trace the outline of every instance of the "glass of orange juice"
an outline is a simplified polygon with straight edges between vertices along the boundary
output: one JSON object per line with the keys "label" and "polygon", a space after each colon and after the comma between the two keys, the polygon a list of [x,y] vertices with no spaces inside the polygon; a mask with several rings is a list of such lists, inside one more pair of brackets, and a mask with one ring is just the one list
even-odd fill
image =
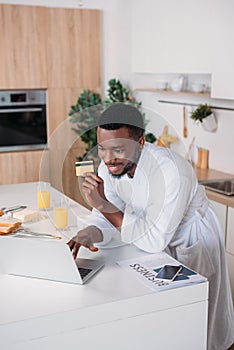
{"label": "glass of orange juice", "polygon": [[37,196],[38,202],[38,208],[42,210],[49,209],[50,207],[50,184],[46,182],[40,182],[38,186]]}
{"label": "glass of orange juice", "polygon": [[54,210],[53,208],[54,216],[54,224],[55,228],[59,230],[63,230],[67,228],[68,226],[68,201],[64,198],[65,199],[61,199],[58,201],[54,202]]}

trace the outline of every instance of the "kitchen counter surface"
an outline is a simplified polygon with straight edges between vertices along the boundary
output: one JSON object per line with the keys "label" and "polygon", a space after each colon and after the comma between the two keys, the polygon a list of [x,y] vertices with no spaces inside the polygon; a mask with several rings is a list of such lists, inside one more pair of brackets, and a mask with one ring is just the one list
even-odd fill
{"label": "kitchen counter surface", "polygon": [[[204,180],[225,179],[230,178],[234,178],[233,174],[226,173],[213,169],[202,169],[195,167],[193,168],[196,172],[197,177],[199,181]],[[225,195],[209,190],[206,189],[206,194],[209,199],[220,203],[234,208],[234,196],[231,196]]]}

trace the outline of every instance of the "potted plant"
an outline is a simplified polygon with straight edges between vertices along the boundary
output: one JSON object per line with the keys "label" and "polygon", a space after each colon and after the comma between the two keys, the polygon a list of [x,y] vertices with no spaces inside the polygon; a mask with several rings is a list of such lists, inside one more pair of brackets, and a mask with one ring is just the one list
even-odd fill
{"label": "potted plant", "polygon": [[[81,161],[85,158],[92,158],[98,163],[97,157],[96,142],[96,129],[94,121],[98,116],[99,111],[103,109],[101,94],[93,92],[89,90],[84,90],[79,96],[76,104],[71,106],[70,113],[69,111],[70,122],[74,124],[74,127],[71,129],[76,132],[84,143],[86,144],[85,154],[81,157],[77,157],[77,161]],[[90,151],[93,151],[91,156]]]}
{"label": "potted plant", "polygon": [[[71,106],[70,113],[69,111],[70,122],[74,124],[73,130],[79,135],[82,141],[86,143],[87,147],[86,148],[85,153],[82,157],[78,157],[77,160],[80,161],[86,159],[93,159],[95,163],[95,167],[99,166],[98,165],[99,161],[97,154],[96,129],[95,121],[100,113],[110,104],[116,102],[128,103],[133,104],[138,108],[142,105],[134,99],[130,94],[129,90],[124,87],[119,80],[111,79],[108,83],[109,87],[107,93],[108,91],[108,97],[106,100],[102,101],[100,94],[93,92],[89,90],[84,90],[80,95],[77,101],[76,105]],[[151,133],[146,134],[146,141],[153,143],[156,141],[156,137]]]}
{"label": "potted plant", "polygon": [[207,104],[200,104],[191,114],[191,118],[196,122],[200,122],[204,129],[204,130],[212,132],[216,130],[217,128],[217,122],[214,114],[212,111],[211,107]]}

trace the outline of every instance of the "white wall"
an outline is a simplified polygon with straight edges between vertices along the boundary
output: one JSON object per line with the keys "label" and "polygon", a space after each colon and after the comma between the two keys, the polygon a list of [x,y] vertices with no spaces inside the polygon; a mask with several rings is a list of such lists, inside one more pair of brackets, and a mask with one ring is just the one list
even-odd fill
{"label": "white wall", "polygon": [[210,168],[215,169],[229,173],[234,174],[234,139],[233,135],[234,125],[234,111],[214,110],[218,123],[217,131],[213,133],[205,131],[200,124],[198,126],[190,117],[191,107],[186,107],[187,121],[188,135],[187,139],[183,137],[183,106],[181,105],[162,103],[158,103],[159,95],[154,93],[138,92],[134,94],[137,100],[142,102],[145,112],[149,114],[151,121],[148,125],[148,131],[155,133],[156,136],[160,136],[164,125],[169,125],[169,132],[179,138],[179,142],[171,147],[173,149],[184,155],[188,149],[189,145],[195,135],[195,147],[193,147],[191,156],[193,161],[197,162],[197,147],[209,149],[210,153],[209,160]]}
{"label": "white wall", "polygon": [[[136,76],[132,71],[131,62],[131,32],[132,28],[131,24],[132,20],[131,15],[135,0],[83,0],[84,8],[94,8],[102,10],[102,65],[103,91],[106,92],[108,80],[115,77],[119,79],[130,87],[155,87],[154,82],[155,77],[150,74],[144,74]],[[158,135],[160,133],[165,120],[169,121],[181,140],[177,147],[186,149],[193,136],[196,136],[196,145],[210,150],[210,167],[234,174],[234,139],[233,135],[234,125],[234,112],[221,111],[217,111],[218,125],[218,129],[216,133],[212,134],[204,131],[200,126],[194,125],[192,120],[188,119],[188,138],[183,140],[182,133],[182,107],[173,105],[159,105],[156,101],[156,97],[152,94],[137,94],[138,100],[143,102],[144,106],[152,108],[163,116],[160,120],[159,126],[153,121],[147,126]],[[35,5],[78,8],[79,0],[0,0],[0,3],[22,4]],[[142,21],[147,20],[142,12],[139,16],[139,25]],[[223,3],[225,7],[225,3],[221,0],[215,0]],[[234,21],[233,23],[233,34],[234,32]]]}
{"label": "white wall", "polygon": [[[141,73],[132,72],[132,88],[156,88],[160,75],[151,73],[161,73],[168,78],[169,73],[179,73],[174,69],[170,72],[170,67],[180,66],[180,73],[190,73],[197,70],[194,80],[199,80],[209,85],[215,83],[216,96],[222,96],[227,99],[233,93],[233,83],[234,79],[233,62],[229,64],[230,59],[234,54],[231,36],[234,36],[234,22],[230,20],[234,9],[234,2],[230,0],[201,1],[189,0],[191,7],[183,0],[177,5],[175,1],[169,0],[163,2],[159,0],[147,0],[143,3],[139,0],[134,0],[137,11],[133,11],[133,33],[138,22],[138,35],[133,36],[133,52],[137,53],[137,40],[146,28],[151,28],[148,37],[145,32],[145,51],[139,44],[139,52],[140,62],[139,66],[143,67]],[[201,125],[195,125],[190,117],[189,108],[187,108],[188,138],[183,138],[183,120],[182,105],[162,104],[157,103],[158,95],[150,93],[136,93],[137,99],[143,102],[144,107],[149,107],[160,114],[161,118],[156,117],[149,125],[154,133],[159,136],[162,131],[162,123],[171,125],[171,130],[179,136],[181,142],[173,147],[186,150],[194,135],[196,146],[210,149],[210,167],[215,169],[234,174],[234,140],[233,136],[234,124],[234,100],[225,100],[209,99],[201,102],[223,107],[232,107],[232,112],[221,109],[214,111],[218,120],[218,130],[214,133],[205,132]],[[164,71],[157,67],[157,55],[161,56],[161,50],[167,45],[175,51],[166,50],[168,63],[163,66]],[[184,67],[188,66],[189,54],[194,50],[200,54],[200,64],[195,60],[191,58],[193,67],[186,71]],[[150,73],[143,73],[148,61],[147,52],[152,52]],[[213,76],[205,75],[199,75],[199,66],[202,73],[214,72]],[[183,98],[183,103],[191,103],[189,98]],[[199,11],[202,11],[203,21],[199,20]],[[209,64],[210,60],[217,63],[215,67]],[[194,160],[196,160],[197,150],[195,147],[194,152]],[[204,32],[205,41],[200,40]],[[206,21],[204,14],[210,14]],[[181,30],[181,40],[177,41]],[[197,12],[193,7],[198,5]],[[155,18],[150,25],[149,20]],[[175,32],[178,35],[172,39]],[[146,65],[144,65],[144,55],[145,55]],[[177,13],[173,6],[177,6]],[[212,48],[211,58],[209,55]]]}

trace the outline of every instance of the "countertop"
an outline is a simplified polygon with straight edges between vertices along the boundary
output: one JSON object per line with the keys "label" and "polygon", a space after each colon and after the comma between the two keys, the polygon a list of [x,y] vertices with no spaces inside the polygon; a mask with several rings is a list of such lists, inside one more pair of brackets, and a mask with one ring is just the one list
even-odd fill
{"label": "countertop", "polygon": [[[202,180],[225,179],[226,178],[234,178],[234,175],[217,170],[213,169],[202,169],[198,168],[195,166],[194,168],[196,172],[197,177],[199,181]],[[209,199],[220,203],[234,208],[234,196],[229,196],[225,195],[209,190],[206,189],[206,194]]]}

